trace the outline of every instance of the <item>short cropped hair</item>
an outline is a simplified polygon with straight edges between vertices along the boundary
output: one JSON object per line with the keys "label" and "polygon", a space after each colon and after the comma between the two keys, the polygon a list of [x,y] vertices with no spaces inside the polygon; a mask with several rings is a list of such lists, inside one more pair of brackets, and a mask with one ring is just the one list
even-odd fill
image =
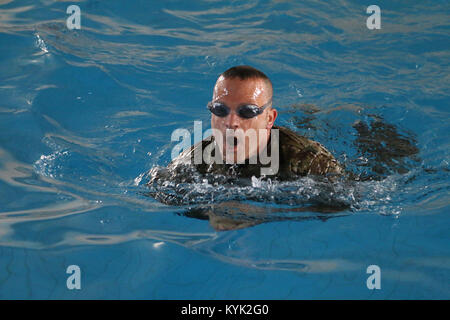
{"label": "short cropped hair", "polygon": [[257,69],[250,66],[245,65],[241,65],[239,66],[235,66],[230,68],[221,74],[224,78],[235,78],[237,77],[243,80],[259,78],[262,79],[269,80],[269,79],[264,73]]}
{"label": "short cropped hair", "polygon": [[239,78],[240,80],[255,79],[262,79],[266,82],[269,87],[270,91],[270,95],[272,95],[273,88],[272,83],[268,76],[261,71],[253,67],[246,65],[235,66],[230,68],[221,74],[218,78],[222,77],[226,79],[230,79]]}

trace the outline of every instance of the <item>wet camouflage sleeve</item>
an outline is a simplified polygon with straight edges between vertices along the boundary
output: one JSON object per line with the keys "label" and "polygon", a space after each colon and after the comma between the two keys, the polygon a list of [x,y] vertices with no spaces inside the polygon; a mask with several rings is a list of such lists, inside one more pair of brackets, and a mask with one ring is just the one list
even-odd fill
{"label": "wet camouflage sleeve", "polygon": [[201,164],[197,166],[191,166],[194,162],[194,152],[201,152],[205,148],[208,143],[210,143],[210,139],[206,139],[192,146],[188,149],[182,152],[165,167],[159,167],[159,166],[152,168],[149,172],[150,179],[149,184],[158,181],[187,182],[194,182],[194,177],[193,173],[194,168],[198,170],[203,173],[205,170],[201,171],[205,165]]}

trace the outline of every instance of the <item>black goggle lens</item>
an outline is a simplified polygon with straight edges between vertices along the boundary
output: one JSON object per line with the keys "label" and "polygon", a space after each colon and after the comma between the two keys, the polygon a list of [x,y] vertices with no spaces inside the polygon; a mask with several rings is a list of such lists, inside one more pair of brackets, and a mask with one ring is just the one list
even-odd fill
{"label": "black goggle lens", "polygon": [[[243,105],[245,106],[240,106],[237,111],[238,115],[243,118],[248,119],[252,118],[261,114],[264,108],[259,108],[258,106],[254,105]],[[214,102],[216,103],[210,103],[208,104],[208,108],[211,112],[217,116],[222,117],[226,117],[230,112],[230,108],[224,104],[222,103]]]}
{"label": "black goggle lens", "polygon": [[221,117],[225,117],[230,113],[230,109],[225,105],[221,103],[211,103],[213,104],[209,104],[208,106],[211,112],[217,116]]}
{"label": "black goggle lens", "polygon": [[247,106],[243,106],[238,109],[238,115],[243,118],[252,118],[259,115],[262,111],[261,110],[258,106],[254,105],[245,105]]}

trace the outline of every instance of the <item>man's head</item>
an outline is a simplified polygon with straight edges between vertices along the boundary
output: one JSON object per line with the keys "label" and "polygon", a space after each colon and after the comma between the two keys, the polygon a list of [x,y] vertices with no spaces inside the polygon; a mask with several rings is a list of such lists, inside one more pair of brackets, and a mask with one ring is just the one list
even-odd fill
{"label": "man's head", "polygon": [[[234,161],[246,159],[255,155],[266,147],[268,139],[270,135],[270,131],[277,116],[277,111],[271,106],[273,91],[272,84],[270,80],[265,74],[258,70],[249,66],[237,66],[229,69],[220,75],[215,85],[213,93],[212,105],[219,106],[220,111],[229,111],[220,113],[221,116],[212,113],[211,118],[211,127],[222,133],[222,141],[217,141],[221,152],[225,159],[227,155],[233,154]],[[238,156],[237,149],[242,142],[241,136],[236,136],[237,139],[226,139],[227,135],[227,129],[236,130],[241,129],[246,136],[245,147],[245,155]],[[256,134],[257,141],[253,141],[250,138],[252,131]],[[252,108],[242,106],[256,105],[255,110],[260,112],[252,113]],[[237,141],[237,147],[233,146]],[[264,108],[262,112],[258,109]]]}

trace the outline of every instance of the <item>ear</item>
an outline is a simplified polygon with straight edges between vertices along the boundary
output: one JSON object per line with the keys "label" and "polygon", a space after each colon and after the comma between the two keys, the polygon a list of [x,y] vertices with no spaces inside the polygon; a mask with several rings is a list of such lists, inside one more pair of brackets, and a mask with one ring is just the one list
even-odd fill
{"label": "ear", "polygon": [[276,118],[277,118],[277,110],[273,108],[270,108],[268,111],[268,120],[266,128],[269,129],[271,129],[274,123]]}

